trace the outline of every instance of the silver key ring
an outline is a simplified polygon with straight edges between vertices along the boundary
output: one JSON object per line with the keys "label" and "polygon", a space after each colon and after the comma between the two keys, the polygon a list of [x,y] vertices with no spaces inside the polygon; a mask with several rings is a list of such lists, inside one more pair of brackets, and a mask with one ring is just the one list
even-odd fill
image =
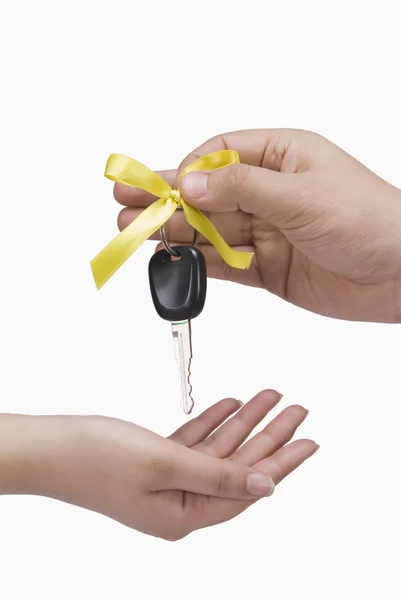
{"label": "silver key ring", "polygon": [[[167,239],[167,237],[165,229],[165,225],[164,223],[160,229],[160,237],[166,251],[171,255],[177,257],[181,256],[180,255],[169,243]],[[197,230],[195,229],[194,228],[194,233],[193,240],[191,246],[195,246],[197,244],[199,235]]]}

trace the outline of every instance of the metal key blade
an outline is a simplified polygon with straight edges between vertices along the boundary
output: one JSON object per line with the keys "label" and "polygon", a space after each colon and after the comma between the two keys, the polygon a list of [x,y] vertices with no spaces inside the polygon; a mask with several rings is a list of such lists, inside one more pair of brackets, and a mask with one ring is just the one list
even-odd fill
{"label": "metal key blade", "polygon": [[192,355],[191,336],[190,321],[172,322],[172,329],[175,357],[179,369],[181,385],[181,405],[185,414],[190,414],[193,408],[194,404],[192,396],[192,387],[190,381],[190,370]]}

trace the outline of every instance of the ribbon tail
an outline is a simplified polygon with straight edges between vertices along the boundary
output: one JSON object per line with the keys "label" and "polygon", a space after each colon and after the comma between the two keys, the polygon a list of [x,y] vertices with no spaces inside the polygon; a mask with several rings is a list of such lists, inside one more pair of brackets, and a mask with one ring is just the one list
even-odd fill
{"label": "ribbon tail", "polygon": [[151,205],[144,211],[126,228],[109,243],[91,262],[92,273],[97,287],[99,290],[134,252],[154,233],[168,220],[175,211],[177,207],[176,203],[169,199],[159,199]]}
{"label": "ribbon tail", "polygon": [[243,252],[237,251],[231,248],[225,241],[214,226],[201,211],[193,207],[189,206],[186,202],[182,201],[183,210],[189,224],[206,238],[210,241],[224,261],[231,267],[244,270],[249,268],[253,257],[253,253]]}

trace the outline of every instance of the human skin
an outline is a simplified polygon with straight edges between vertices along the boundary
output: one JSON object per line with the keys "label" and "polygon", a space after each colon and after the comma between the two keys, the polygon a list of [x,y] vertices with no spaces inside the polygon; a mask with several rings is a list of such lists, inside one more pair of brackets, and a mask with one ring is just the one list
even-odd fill
{"label": "human skin", "polygon": [[[186,166],[200,156],[217,150],[230,149],[238,152],[242,164],[204,173],[189,173],[182,179],[180,190],[185,201],[204,212],[229,244],[237,249],[256,253],[250,268],[244,271],[228,267],[207,240],[201,238],[199,246],[207,260],[208,276],[263,288],[298,306],[325,316],[349,320],[395,323],[401,323],[401,191],[376,175],[350,155],[326,139],[312,132],[286,129],[266,129],[234,132],[218,136],[201,145],[184,159],[178,170],[160,171],[161,175],[176,189],[179,184],[179,175]],[[118,223],[121,230],[135,219],[154,199],[148,193],[116,183],[115,199],[126,207],[120,213]],[[180,210],[167,222],[167,235],[171,244],[191,243],[193,234]]]}
{"label": "human skin", "polygon": [[319,449],[314,441],[303,439],[288,443],[308,414],[302,406],[288,406],[260,432],[247,440],[251,432],[278,403],[281,396],[271,389],[258,394],[242,408],[238,400],[230,398],[221,401],[184,425],[167,439],[134,424],[102,416],[48,416],[0,415],[0,494],[24,494],[50,497],[100,513],[144,533],[169,540],[177,540],[197,529],[221,523],[235,517],[261,498],[271,495],[276,485]]}

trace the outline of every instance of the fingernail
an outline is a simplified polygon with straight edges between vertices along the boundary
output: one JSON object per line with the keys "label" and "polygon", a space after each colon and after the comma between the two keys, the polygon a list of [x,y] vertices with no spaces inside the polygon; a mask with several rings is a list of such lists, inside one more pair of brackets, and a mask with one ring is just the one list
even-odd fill
{"label": "fingernail", "polygon": [[241,408],[242,407],[244,406],[244,402],[240,400],[237,399],[237,401]]}
{"label": "fingernail", "polygon": [[270,496],[273,494],[275,487],[274,483],[271,478],[261,473],[252,473],[247,476],[246,487],[248,493],[254,496],[259,497],[265,497]]}
{"label": "fingernail", "polygon": [[181,185],[181,189],[184,195],[190,198],[198,199],[205,195],[207,191],[207,175],[203,173],[199,172],[193,172],[195,173],[190,173],[184,176]]}

